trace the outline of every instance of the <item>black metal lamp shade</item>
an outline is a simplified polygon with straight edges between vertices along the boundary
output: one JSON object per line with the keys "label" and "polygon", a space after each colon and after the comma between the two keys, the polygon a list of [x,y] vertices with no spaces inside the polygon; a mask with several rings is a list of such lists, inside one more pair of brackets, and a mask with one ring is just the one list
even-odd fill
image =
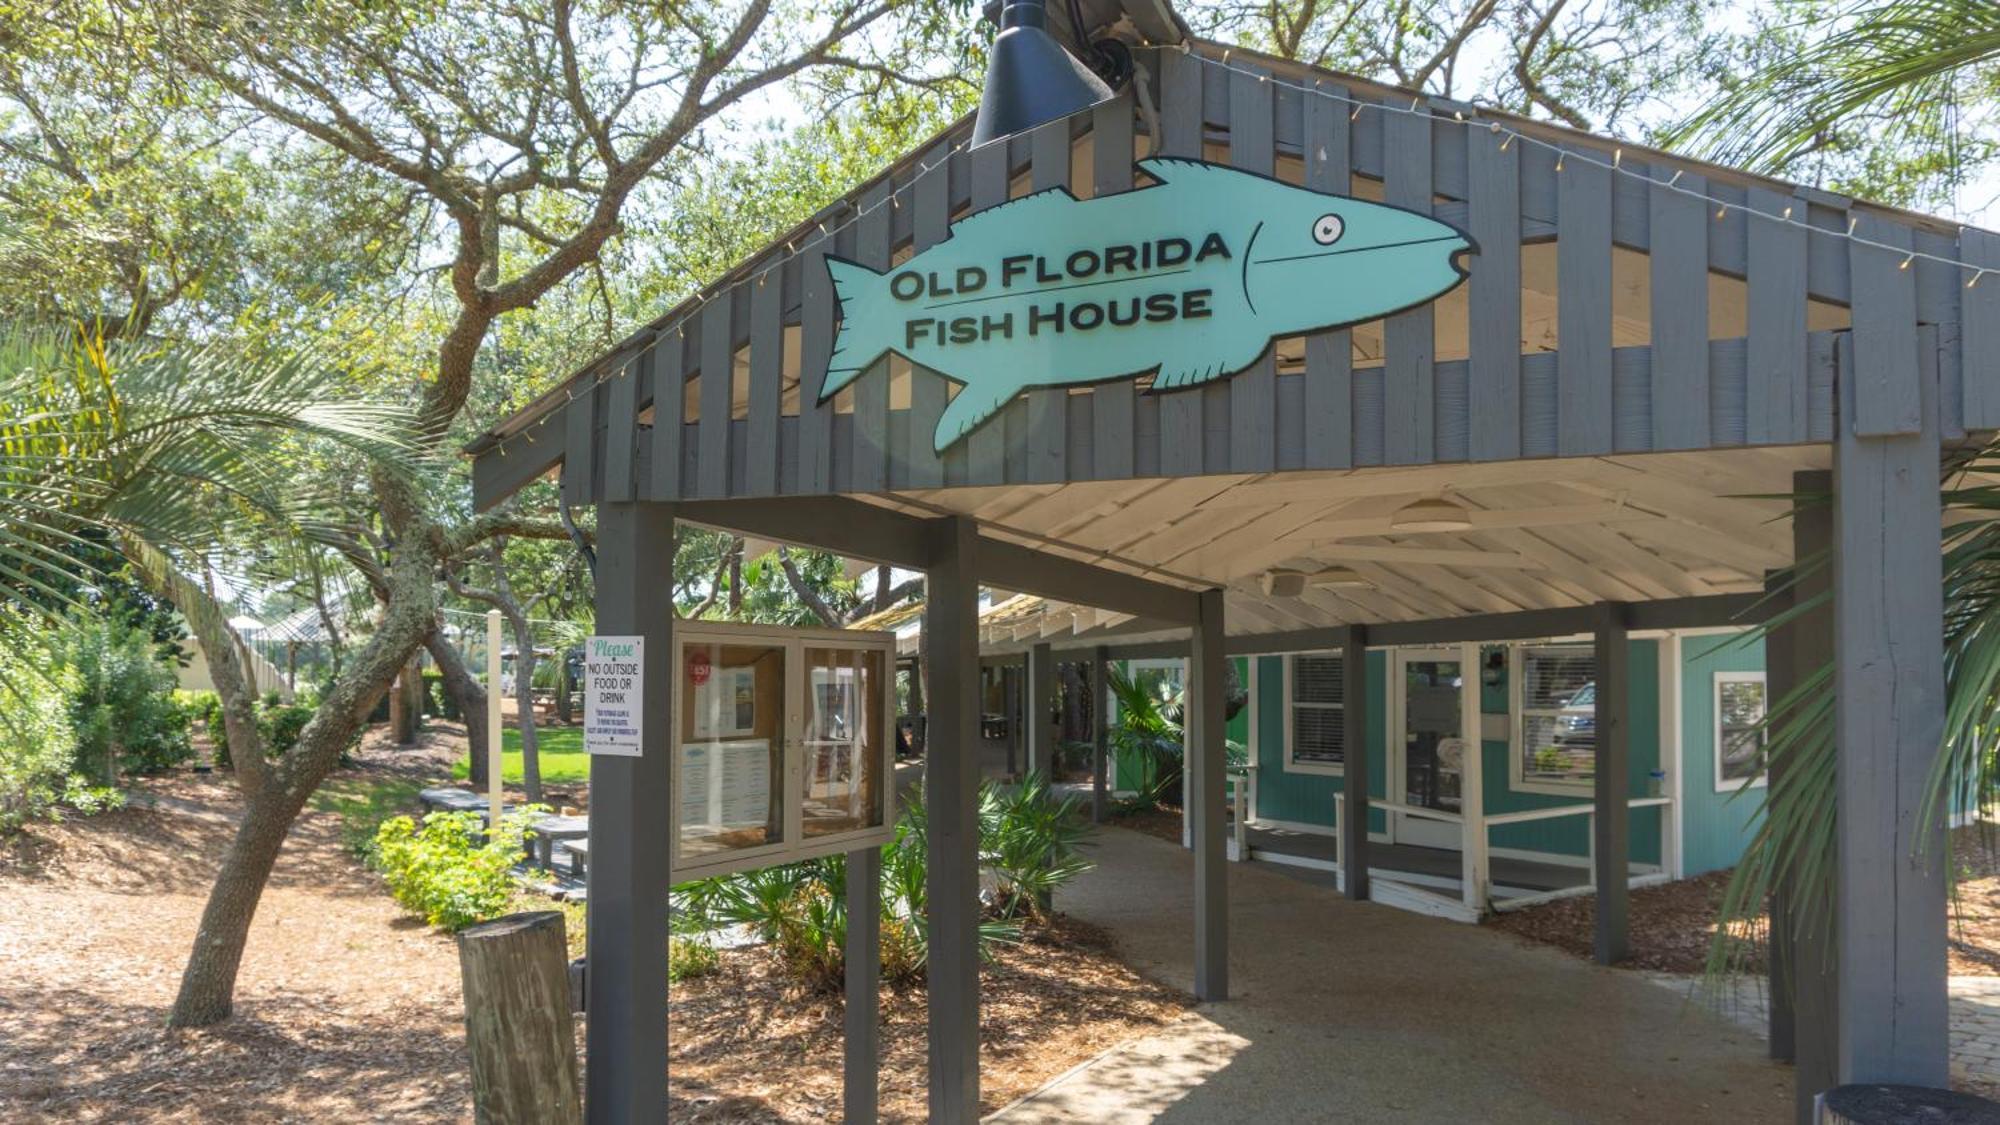
{"label": "black metal lamp shade", "polygon": [[1001,12],[1001,29],[992,46],[987,77],[971,140],[974,147],[1009,137],[1092,106],[1113,96],[1109,87],[1046,32],[1045,0],[1007,0]]}

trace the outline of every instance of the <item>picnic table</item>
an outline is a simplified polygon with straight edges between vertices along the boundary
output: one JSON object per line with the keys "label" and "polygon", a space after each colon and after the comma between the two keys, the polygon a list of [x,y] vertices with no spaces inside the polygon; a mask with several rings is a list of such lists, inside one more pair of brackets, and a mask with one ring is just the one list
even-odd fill
{"label": "picnic table", "polygon": [[589,829],[589,818],[585,816],[548,815],[536,819],[529,826],[533,834],[540,867],[553,871],[553,848],[558,841],[566,842],[587,840]]}
{"label": "picnic table", "polygon": [[429,788],[419,791],[418,798],[426,809],[456,812],[485,812],[488,808],[487,797],[462,788],[447,786]]}

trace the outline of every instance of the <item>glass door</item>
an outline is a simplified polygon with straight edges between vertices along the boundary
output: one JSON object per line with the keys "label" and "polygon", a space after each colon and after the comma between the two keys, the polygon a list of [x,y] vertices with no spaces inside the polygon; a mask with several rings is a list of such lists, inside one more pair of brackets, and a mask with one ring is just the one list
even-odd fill
{"label": "glass door", "polygon": [[[1391,765],[1391,790],[1398,802],[1407,806],[1459,813],[1465,749],[1461,701],[1464,680],[1457,650],[1435,651],[1397,651],[1395,659],[1397,696],[1394,711],[1398,736],[1391,740],[1397,753]],[[1396,812],[1393,834],[1396,843],[1455,849],[1463,846],[1459,824]]]}
{"label": "glass door", "polygon": [[679,804],[680,839],[676,842],[677,862],[693,864],[731,854],[767,849],[787,841],[782,797],[788,720],[786,703],[788,647],[784,642],[761,642],[746,638],[732,644],[700,637],[681,643],[676,710],[680,748],[673,791]]}
{"label": "glass door", "polygon": [[804,738],[802,833],[807,838],[834,835],[882,825],[885,805],[881,798],[888,733],[885,699],[885,652],[880,648],[821,647],[809,645],[804,650],[808,697]]}

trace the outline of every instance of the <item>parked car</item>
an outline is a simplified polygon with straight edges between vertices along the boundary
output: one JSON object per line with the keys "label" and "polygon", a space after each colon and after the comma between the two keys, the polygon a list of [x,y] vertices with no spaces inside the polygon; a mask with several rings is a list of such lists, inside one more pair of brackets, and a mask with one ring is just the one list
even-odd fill
{"label": "parked car", "polygon": [[1558,743],[1594,743],[1595,723],[1595,682],[1588,682],[1582,686],[1565,701],[1557,717],[1556,732]]}

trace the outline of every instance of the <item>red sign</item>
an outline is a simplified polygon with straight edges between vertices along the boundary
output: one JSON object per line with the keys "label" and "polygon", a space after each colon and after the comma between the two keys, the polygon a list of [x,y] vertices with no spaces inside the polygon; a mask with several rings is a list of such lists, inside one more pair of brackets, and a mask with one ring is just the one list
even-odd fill
{"label": "red sign", "polygon": [[688,674],[691,682],[696,685],[704,685],[710,678],[712,669],[708,653],[698,651],[688,655],[687,666]]}

